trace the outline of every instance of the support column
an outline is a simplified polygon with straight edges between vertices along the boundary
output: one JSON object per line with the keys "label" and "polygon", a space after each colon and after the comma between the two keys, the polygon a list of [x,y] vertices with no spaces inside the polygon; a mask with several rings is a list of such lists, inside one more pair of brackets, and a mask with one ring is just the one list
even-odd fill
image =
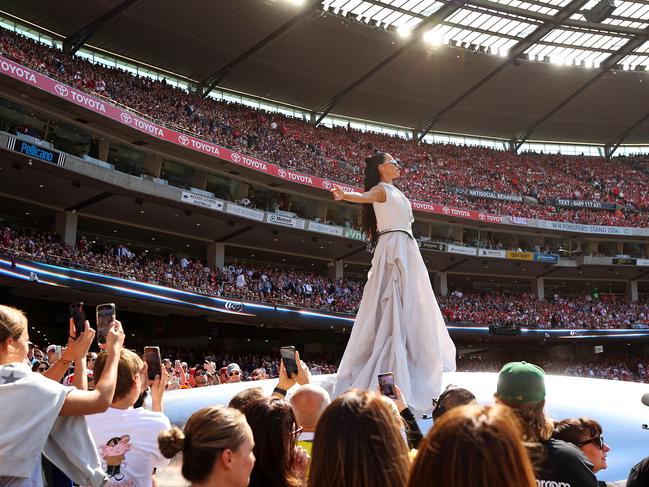
{"label": "support column", "polygon": [[207,245],[207,265],[210,267],[218,267],[219,269],[223,268],[224,264],[225,252],[225,242],[214,242]]}
{"label": "support column", "polygon": [[320,222],[326,222],[327,218],[328,210],[328,202],[326,201],[319,201],[318,206],[317,217],[319,218]]}
{"label": "support column", "polygon": [[532,280],[531,283],[531,289],[532,293],[536,296],[538,300],[545,300],[544,285],[544,278],[540,277]]}
{"label": "support column", "polygon": [[589,241],[588,244],[588,249],[587,249],[591,256],[592,255],[597,255],[599,251],[599,245],[598,241]]}
{"label": "support column", "polygon": [[99,140],[98,143],[98,159],[105,162],[107,161],[109,149],[109,142],[105,140]]}
{"label": "support column", "polygon": [[437,272],[433,277],[433,285],[436,296],[445,297],[448,295],[448,276],[447,272]]}
{"label": "support column", "polygon": [[156,178],[160,178],[162,161],[151,153],[147,153],[143,164],[145,173],[150,175]]}
{"label": "support column", "polygon": [[624,254],[624,243],[620,241],[621,242],[616,242],[616,245],[617,253],[621,255]]}
{"label": "support column", "polygon": [[632,302],[638,302],[638,281],[636,280],[626,281],[625,288],[625,293],[627,298]]}
{"label": "support column", "polygon": [[191,182],[191,187],[201,190],[206,190],[207,180],[207,171],[197,170],[194,175]]}
{"label": "support column", "polygon": [[344,265],[343,261],[339,259],[335,261],[335,278],[336,280],[341,279],[343,279],[344,275]]}
{"label": "support column", "polygon": [[77,231],[78,217],[77,212],[63,211],[56,214],[55,223],[55,231],[61,237],[62,242],[70,246],[76,246],[76,237]]}

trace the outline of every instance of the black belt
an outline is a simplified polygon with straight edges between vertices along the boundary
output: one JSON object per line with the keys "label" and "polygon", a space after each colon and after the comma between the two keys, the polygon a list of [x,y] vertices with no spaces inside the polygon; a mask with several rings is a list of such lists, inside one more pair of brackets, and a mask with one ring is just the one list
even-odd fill
{"label": "black belt", "polygon": [[410,238],[414,240],[414,239],[413,235],[409,232],[405,230],[397,229],[393,230],[388,230],[381,232],[380,231],[377,235],[377,239],[383,235],[387,234],[392,233],[400,232],[405,234],[409,236]]}

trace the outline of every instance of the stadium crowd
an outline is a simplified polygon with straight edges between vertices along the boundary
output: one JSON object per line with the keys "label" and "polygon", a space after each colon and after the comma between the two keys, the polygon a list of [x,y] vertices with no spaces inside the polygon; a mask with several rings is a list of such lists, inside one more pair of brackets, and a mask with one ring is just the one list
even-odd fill
{"label": "stadium crowd", "polygon": [[[82,236],[75,248],[62,244],[56,234],[5,227],[0,230],[0,251],[11,256],[88,270],[210,295],[223,296],[250,301],[346,313],[356,313],[362,295],[364,282],[352,279],[337,280],[324,276],[299,270],[233,262],[220,269],[204,265],[200,260],[183,257],[152,255],[147,252],[138,254],[121,244],[115,245],[93,242]],[[634,303],[621,296],[550,296],[541,301],[531,294],[491,291],[484,293],[454,290],[447,296],[438,296],[439,304],[446,321],[454,324],[508,326],[539,328],[628,328],[632,326],[649,326],[649,304],[645,297]]]}
{"label": "stadium crowd", "polygon": [[[70,57],[58,50],[3,29],[0,33],[0,54],[89,93],[109,99],[161,124],[175,128],[281,166],[345,183],[360,185],[364,157],[376,150],[388,151],[401,161],[408,174],[399,181],[400,187],[411,199],[525,218],[538,218],[599,225],[648,226],[649,180],[646,166],[636,160],[629,163],[624,159],[609,161],[602,158],[526,153],[518,155],[486,148],[439,144],[422,144],[395,136],[355,130],[350,127],[316,127],[300,119],[254,109],[240,104],[228,103],[186,92],[165,82],[136,76],[126,71],[92,63],[78,56]],[[614,204],[609,210],[563,207],[556,202],[556,198]],[[466,196],[466,189],[487,190],[517,197],[518,201]]]}
{"label": "stadium crowd", "polygon": [[[433,426],[424,436],[407,401],[396,384],[376,392],[352,389],[333,399],[326,389],[314,383],[308,367],[295,352],[296,372],[289,373],[281,360],[276,385],[270,397],[259,387],[246,388],[235,394],[227,405],[212,406],[193,411],[184,425],[174,427],[165,413],[165,396],[176,372],[169,358],[145,358],[126,348],[127,326],[115,321],[108,328],[99,354],[91,352],[96,333],[88,322],[79,336],[71,318],[67,346],[48,350],[48,359],[28,340],[31,327],[22,311],[0,304],[0,417],[4,425],[0,447],[0,485],[156,486],[166,484],[160,473],[180,451],[181,475],[193,485],[280,487],[419,487],[423,485],[525,487],[560,485],[591,487],[619,485],[598,481],[595,475],[607,468],[607,453],[615,454],[604,440],[604,430],[596,420],[577,416],[555,421],[545,415],[545,371],[539,366],[525,362],[510,362],[500,367],[493,405],[479,405],[471,391],[449,385],[432,403]],[[193,368],[193,387],[202,387],[208,374],[219,374],[216,362],[209,359]],[[627,487],[645,485],[649,460],[638,458],[628,477]],[[225,366],[226,382],[242,381],[242,369],[234,362]],[[250,379],[266,379],[263,368],[253,369]],[[184,382],[191,381],[181,363],[175,362]],[[72,388],[61,383],[73,368]],[[43,360],[50,364],[46,371],[35,365]],[[92,370],[93,382],[85,380]]]}
{"label": "stadium crowd", "polygon": [[94,243],[82,237],[75,247],[62,244],[56,235],[51,233],[22,231],[5,227],[0,236],[0,250],[38,261],[91,270],[96,272],[115,275],[128,279],[163,285],[205,294],[230,297],[244,300],[348,313],[355,312],[361,299],[363,283],[353,280],[337,280],[311,273],[258,265],[231,263],[221,268],[205,266],[200,260],[183,257],[153,255],[143,252],[138,255],[122,244],[114,245]]}

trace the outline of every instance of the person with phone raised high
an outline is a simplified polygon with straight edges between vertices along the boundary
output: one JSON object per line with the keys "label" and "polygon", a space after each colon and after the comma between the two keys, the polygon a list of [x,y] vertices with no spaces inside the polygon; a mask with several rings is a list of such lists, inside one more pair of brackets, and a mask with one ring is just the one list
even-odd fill
{"label": "person with phone raised high", "polygon": [[[29,340],[27,317],[20,310],[7,306],[0,305],[0,424],[4,425],[0,433],[0,485],[29,485],[35,487],[42,486],[41,451],[76,484],[100,487],[105,481],[105,475],[89,434],[84,415],[102,412],[108,408],[115,391],[118,361],[124,340],[124,334],[121,324],[116,321],[111,324],[106,336],[106,357],[105,374],[96,384],[92,392],[65,386],[40,374],[32,372],[26,360]],[[83,340],[86,333],[92,334],[88,326],[77,340]],[[27,430],[30,437],[24,437]]]}

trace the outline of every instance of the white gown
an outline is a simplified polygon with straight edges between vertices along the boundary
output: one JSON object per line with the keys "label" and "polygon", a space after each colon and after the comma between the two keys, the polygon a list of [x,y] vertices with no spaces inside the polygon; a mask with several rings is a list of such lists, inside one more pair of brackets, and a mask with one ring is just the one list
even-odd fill
{"label": "white gown", "polygon": [[392,232],[379,237],[355,322],[337,374],[335,392],[336,396],[353,387],[376,390],[378,383],[377,374],[384,372],[393,372],[395,381],[410,406],[417,411],[422,412],[432,409],[432,398],[439,396],[443,371],[454,371],[456,350],[448,332],[431,285],[428,272],[416,241],[411,237],[413,216],[410,202],[402,192],[391,184],[382,183],[387,197],[385,203],[373,203],[379,232],[399,229],[408,232]]}

